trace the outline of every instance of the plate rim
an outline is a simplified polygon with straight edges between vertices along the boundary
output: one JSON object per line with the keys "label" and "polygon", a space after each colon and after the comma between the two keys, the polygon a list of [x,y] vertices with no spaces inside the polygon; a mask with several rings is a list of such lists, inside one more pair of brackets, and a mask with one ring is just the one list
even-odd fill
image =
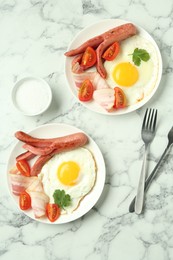
{"label": "plate rim", "polygon": [[[74,216],[74,218],[72,217],[68,220],[69,219],[62,220],[63,216],[55,221],[56,222],[51,222],[46,218],[35,218],[32,209],[28,211],[24,211],[20,209],[18,201],[18,196],[14,195],[12,192],[10,185],[9,172],[11,163],[10,162],[11,156],[12,158],[13,152],[15,155],[15,149],[23,143],[24,142],[22,142],[18,140],[16,142],[13,146],[10,152],[6,166],[6,180],[8,192],[13,201],[16,205],[20,212],[24,214],[33,220],[45,224],[54,224],[52,225],[69,223],[76,220],[80,218],[90,211],[92,209],[99,199],[103,191],[105,184],[106,174],[106,170],[105,161],[102,153],[99,147],[95,141],[85,132],[79,128],[69,124],[61,123],[51,123],[47,124],[44,124],[36,127],[26,132],[29,134],[33,134],[31,133],[39,130],[39,129],[47,127],[66,127],[72,129],[73,133],[78,132],[82,132],[86,134],[89,140],[89,143],[84,146],[88,147],[86,146],[92,147],[97,150],[98,153],[96,156],[94,152],[94,156],[95,160],[97,156],[101,159],[101,161],[99,169],[102,168],[102,173],[100,178],[98,178],[99,174],[98,173],[99,171],[97,167],[96,177],[96,181],[94,186],[92,190],[87,195],[91,194],[98,189],[99,192],[97,194],[92,200],[89,200],[93,203],[89,203],[89,205],[85,211],[81,212],[79,210],[80,208],[75,211],[69,216]],[[83,205],[83,200],[87,200],[87,196],[84,197],[84,198],[81,202]],[[58,134],[54,137],[62,136],[64,136],[57,133]],[[79,214],[75,213],[79,211]]]}
{"label": "plate rim", "polygon": [[[112,23],[110,22],[116,23],[120,23],[116,26],[123,24],[130,23],[134,24],[139,31],[140,32],[142,32],[147,35],[147,36],[155,47],[158,58],[158,74],[155,87],[154,88],[146,98],[139,102],[129,107],[128,107],[111,112],[107,112],[102,108],[98,106],[98,110],[93,108],[93,107],[88,106],[87,102],[83,102],[78,99],[76,94],[73,92],[76,92],[75,85],[73,78],[72,79],[73,82],[71,83],[69,78],[68,75],[70,72],[69,66],[68,64],[70,63],[69,60],[72,60],[73,57],[69,57],[65,56],[65,61],[64,66],[66,81],[69,89],[72,94],[77,101],[78,102],[84,107],[93,112],[103,115],[112,116],[116,116],[125,115],[134,111],[140,108],[148,102],[149,102],[156,92],[159,87],[161,80],[163,72],[163,62],[160,50],[154,38],[143,28],[136,23],[128,20],[120,19],[102,19],[85,27],[77,33],[73,39],[72,39],[67,48],[67,51],[69,51],[79,36],[87,30],[92,28],[93,27],[97,26],[102,23]],[[96,32],[95,36],[99,34],[97,33]],[[107,29],[107,30],[111,29],[111,27]],[[101,31],[104,32],[105,30]],[[83,40],[86,41],[87,39]],[[97,103],[96,106],[97,108]]]}

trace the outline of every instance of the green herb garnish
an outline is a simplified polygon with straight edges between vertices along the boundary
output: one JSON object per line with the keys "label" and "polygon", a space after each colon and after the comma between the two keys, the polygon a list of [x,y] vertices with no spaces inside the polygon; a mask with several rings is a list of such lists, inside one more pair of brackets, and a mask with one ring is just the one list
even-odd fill
{"label": "green herb garnish", "polygon": [[133,56],[132,59],[133,61],[136,66],[140,66],[141,62],[141,60],[146,62],[147,61],[150,59],[150,56],[148,52],[144,49],[135,48],[134,52],[132,54],[128,54]]}
{"label": "green herb garnish", "polygon": [[64,190],[58,190],[60,189],[56,190],[55,189],[53,196],[55,204],[56,204],[61,208],[63,208],[69,206],[71,202],[71,198],[69,194],[66,194]]}

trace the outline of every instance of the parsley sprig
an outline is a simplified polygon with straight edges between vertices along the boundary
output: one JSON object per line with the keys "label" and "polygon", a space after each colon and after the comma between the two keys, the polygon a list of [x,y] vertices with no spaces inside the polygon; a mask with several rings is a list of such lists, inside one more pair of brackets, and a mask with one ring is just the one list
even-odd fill
{"label": "parsley sprig", "polygon": [[60,189],[56,190],[55,190],[53,194],[53,196],[55,204],[57,204],[59,207],[65,209],[63,208],[69,206],[71,202],[71,198],[69,194],[66,194],[64,190],[58,190]]}
{"label": "parsley sprig", "polygon": [[131,54],[128,55],[132,55],[132,59],[134,63],[136,66],[140,66],[141,62],[141,60],[147,62],[150,58],[150,56],[148,52],[144,49],[135,48],[134,52]]}

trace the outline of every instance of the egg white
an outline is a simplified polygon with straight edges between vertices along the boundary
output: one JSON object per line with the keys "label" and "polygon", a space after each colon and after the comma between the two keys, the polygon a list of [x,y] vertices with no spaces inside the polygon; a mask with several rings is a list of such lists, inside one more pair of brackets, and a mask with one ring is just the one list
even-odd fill
{"label": "egg white", "polygon": [[[140,101],[144,98],[149,95],[155,86],[158,75],[158,68],[159,64],[157,54],[154,46],[150,42],[139,35],[134,36],[129,38],[125,40],[120,43],[120,51],[116,58],[112,61],[105,61],[104,66],[106,70],[107,74],[106,80],[109,86],[113,88],[117,86],[121,88],[124,92],[126,96],[127,102],[127,106],[132,105]],[[137,81],[133,86],[127,87],[121,86],[116,83],[113,78],[112,73],[116,65],[123,62],[129,62],[135,66],[139,73],[139,77]],[[137,66],[133,63],[131,54],[133,53],[135,48],[144,49],[150,54],[150,58],[147,62],[141,61],[140,66]]]}
{"label": "egg white", "polygon": [[[94,185],[96,178],[96,165],[93,156],[89,150],[85,148],[77,148],[77,149],[61,153],[56,155],[47,162],[43,167],[40,174],[37,176],[41,179],[45,193],[50,197],[50,203],[54,203],[53,193],[57,189],[64,190],[66,194],[69,194],[71,198],[71,204],[67,207],[61,211],[61,214],[66,214],[73,212],[78,207],[81,200],[84,196],[90,192]],[[72,161],[78,164],[80,168],[79,177],[76,182],[76,184],[72,186],[64,185],[61,183],[57,176],[58,167],[64,162],[68,161]]]}

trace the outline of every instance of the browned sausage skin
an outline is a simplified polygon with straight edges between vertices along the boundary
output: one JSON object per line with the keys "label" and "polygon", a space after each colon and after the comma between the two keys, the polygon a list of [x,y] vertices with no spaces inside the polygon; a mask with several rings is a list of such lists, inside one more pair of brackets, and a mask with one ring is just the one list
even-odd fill
{"label": "browned sausage skin", "polygon": [[88,40],[81,45],[77,48],[66,52],[65,55],[71,57],[69,56],[74,56],[78,54],[80,54],[84,52],[88,46],[95,48],[96,48],[104,41],[110,37],[114,36],[112,35],[119,37],[119,35],[124,35],[124,39],[126,37],[126,33],[127,33],[129,29],[131,32],[132,28],[134,33],[131,36],[135,34],[136,34],[136,27],[131,23],[127,23],[122,25],[121,25],[111,29],[107,31],[100,35],[94,37]]}
{"label": "browned sausage skin", "polygon": [[112,44],[117,41],[118,42],[122,41],[136,34],[137,32],[136,28],[133,24],[129,23],[127,24],[124,25],[126,26],[118,26],[116,31],[111,31],[109,32],[109,36],[105,36],[105,40],[99,45],[96,51],[97,59],[97,63],[96,65],[98,73],[104,78],[106,78],[107,74],[105,69],[103,65],[102,59],[102,55],[105,50]]}
{"label": "browned sausage skin", "polygon": [[55,149],[53,145],[51,145],[47,147],[36,147],[32,145],[28,144],[24,144],[23,147],[25,149],[33,154],[38,155],[45,155],[49,154]]}
{"label": "browned sausage skin", "polygon": [[36,155],[29,151],[27,151],[21,154],[16,157],[16,161],[24,160],[28,160],[28,161],[34,158]]}
{"label": "browned sausage skin", "polygon": [[55,141],[55,148],[50,154],[43,156],[41,156],[39,157],[31,168],[31,176],[37,176],[40,172],[45,163],[49,160],[56,154],[66,151],[72,150],[82,146],[86,144],[88,141],[88,140],[87,136],[81,133],[78,133],[81,135],[77,137],[77,135],[76,133],[76,137],[74,139],[70,139],[70,135],[69,137],[68,135],[69,139],[66,139],[66,142],[62,143],[57,142],[57,144]]}
{"label": "browned sausage skin", "polygon": [[33,145],[37,147],[37,146],[42,147],[48,146],[52,143],[52,139],[44,139],[32,137],[32,136],[22,131],[18,131],[15,133],[15,137],[19,140],[25,143]]}
{"label": "browned sausage skin", "polygon": [[50,159],[54,156],[50,154],[50,155],[41,156],[36,160],[34,164],[31,168],[31,173],[30,171],[31,176],[37,176],[40,172],[45,163],[50,160]]}
{"label": "browned sausage skin", "polygon": [[32,137],[32,136],[21,131],[17,131],[15,134],[15,137],[19,140],[27,144],[31,145],[35,147],[47,147],[51,145],[53,143],[60,146],[65,146],[69,143],[77,142],[86,143],[88,140],[87,136],[84,133],[80,132],[76,133],[61,137],[51,138],[45,138],[47,139]]}
{"label": "browned sausage skin", "polygon": [[23,148],[27,149],[28,151],[18,156],[17,156],[16,160],[26,159],[27,160],[39,155],[39,157],[35,162],[31,168],[31,176],[35,176],[39,174],[40,171],[44,164],[56,154],[65,151],[72,150],[79,147],[83,146],[88,142],[88,138],[84,133],[80,132],[68,135],[61,137],[52,138],[44,139],[33,137],[32,136],[21,131],[19,131],[15,133],[15,135],[20,141],[24,142]]}
{"label": "browned sausage skin", "polygon": [[85,42],[77,48],[69,51],[65,53],[65,56],[72,57],[70,56],[74,56],[80,54],[84,52],[88,46],[95,48],[104,40],[102,36],[100,35],[101,36],[97,36],[92,38]]}

